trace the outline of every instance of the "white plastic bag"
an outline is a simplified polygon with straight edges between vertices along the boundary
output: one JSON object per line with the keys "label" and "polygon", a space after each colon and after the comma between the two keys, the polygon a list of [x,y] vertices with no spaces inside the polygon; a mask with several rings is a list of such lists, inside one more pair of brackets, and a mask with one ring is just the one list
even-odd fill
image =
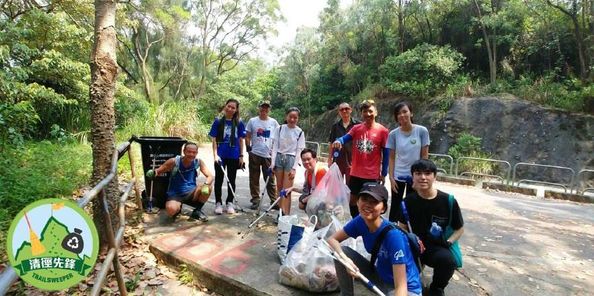
{"label": "white plastic bag", "polygon": [[309,215],[316,215],[318,218],[318,224],[316,228],[321,228],[330,224],[332,220],[332,214],[340,221],[341,225],[345,224],[351,217],[349,208],[350,190],[344,182],[338,165],[335,163],[330,166],[329,170],[316,187],[314,191],[309,198],[306,207],[306,213]]}
{"label": "white plastic bag", "polygon": [[312,233],[317,222],[317,217],[313,216],[308,219],[307,217],[300,217],[296,215],[287,215],[279,217],[278,221],[277,240],[277,250],[281,263],[284,263],[287,254],[291,249],[304,235],[308,235]]}
{"label": "white plastic bag", "polygon": [[286,259],[279,269],[279,279],[280,283],[286,285],[302,289],[313,292],[325,292],[336,291],[338,288],[338,282],[334,265],[332,258],[318,248],[322,240],[327,238],[343,226],[335,219],[334,222],[327,226],[312,233],[304,234],[303,238],[297,243],[287,255]]}

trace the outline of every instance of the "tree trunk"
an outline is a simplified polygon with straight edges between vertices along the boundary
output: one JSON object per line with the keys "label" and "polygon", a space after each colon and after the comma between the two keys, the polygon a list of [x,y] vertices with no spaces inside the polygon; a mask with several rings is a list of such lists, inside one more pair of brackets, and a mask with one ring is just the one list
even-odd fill
{"label": "tree trunk", "polygon": [[479,24],[481,29],[487,50],[489,66],[490,81],[491,85],[496,83],[497,68],[496,53],[496,44],[495,40],[490,40],[491,36],[488,35],[487,29],[483,22],[481,9],[479,4],[478,4],[477,0],[474,0],[474,2],[479,20]]}
{"label": "tree trunk", "polygon": [[[115,137],[114,132],[115,122],[114,99],[116,80],[118,69],[116,58],[116,32],[115,28],[116,0],[95,0],[95,8],[94,41],[90,62],[91,74],[90,97],[91,119],[91,130],[93,165],[92,184],[94,185],[110,173],[112,158],[115,149]],[[105,225],[101,200],[97,198],[93,202],[93,218],[100,235],[102,245],[106,244]],[[108,202],[112,213],[117,213],[117,174],[106,190]],[[118,221],[116,216],[112,214],[112,222],[117,225]]]}
{"label": "tree trunk", "polygon": [[398,18],[399,34],[400,42],[399,47],[400,53],[404,53],[404,32],[405,34],[404,27],[404,26],[403,5],[402,0],[398,0]]}

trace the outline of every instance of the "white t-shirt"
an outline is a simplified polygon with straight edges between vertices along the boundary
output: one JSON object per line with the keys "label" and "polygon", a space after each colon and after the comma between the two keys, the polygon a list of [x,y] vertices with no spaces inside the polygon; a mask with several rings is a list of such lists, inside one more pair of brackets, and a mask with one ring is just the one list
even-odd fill
{"label": "white t-shirt", "polygon": [[294,167],[295,169],[301,163],[300,154],[302,150],[306,147],[305,142],[305,135],[302,130],[302,129],[297,126],[293,128],[289,128],[285,123],[275,129],[271,136],[272,141],[273,145],[272,150],[272,163],[275,164],[276,153],[292,155],[296,157]]}
{"label": "white t-shirt", "polygon": [[400,127],[397,128],[391,131],[388,137],[388,141],[386,147],[395,151],[396,155],[393,175],[396,179],[399,176],[411,176],[411,167],[414,162],[420,159],[421,148],[430,144],[429,134],[427,129],[423,126],[414,124],[412,130],[408,133],[403,132]]}
{"label": "white t-shirt", "polygon": [[271,158],[271,135],[275,129],[279,126],[278,122],[273,118],[269,118],[266,120],[262,120],[258,117],[252,117],[248,122],[246,127],[246,131],[250,134],[251,138],[251,144],[252,150],[250,152],[261,157],[267,158]]}

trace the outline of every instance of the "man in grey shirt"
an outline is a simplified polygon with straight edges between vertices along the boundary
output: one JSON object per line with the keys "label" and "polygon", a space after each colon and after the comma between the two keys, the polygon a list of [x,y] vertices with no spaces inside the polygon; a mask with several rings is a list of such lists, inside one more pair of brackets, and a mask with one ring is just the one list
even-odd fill
{"label": "man in grey shirt", "polygon": [[257,209],[260,204],[260,173],[264,174],[264,179],[267,180],[266,188],[271,204],[276,200],[276,184],[274,174],[270,174],[271,159],[270,135],[280,124],[273,118],[269,117],[271,106],[269,101],[265,100],[259,104],[259,116],[254,117],[249,120],[246,127],[247,134],[245,139],[249,154],[249,175],[252,209]]}

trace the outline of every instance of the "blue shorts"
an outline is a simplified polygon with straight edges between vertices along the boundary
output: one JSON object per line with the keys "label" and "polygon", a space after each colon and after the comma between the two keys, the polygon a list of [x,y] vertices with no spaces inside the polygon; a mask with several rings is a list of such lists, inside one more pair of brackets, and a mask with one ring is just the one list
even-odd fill
{"label": "blue shorts", "polygon": [[275,163],[274,168],[277,169],[281,169],[284,171],[290,171],[293,167],[295,163],[295,155],[277,153],[275,160]]}

